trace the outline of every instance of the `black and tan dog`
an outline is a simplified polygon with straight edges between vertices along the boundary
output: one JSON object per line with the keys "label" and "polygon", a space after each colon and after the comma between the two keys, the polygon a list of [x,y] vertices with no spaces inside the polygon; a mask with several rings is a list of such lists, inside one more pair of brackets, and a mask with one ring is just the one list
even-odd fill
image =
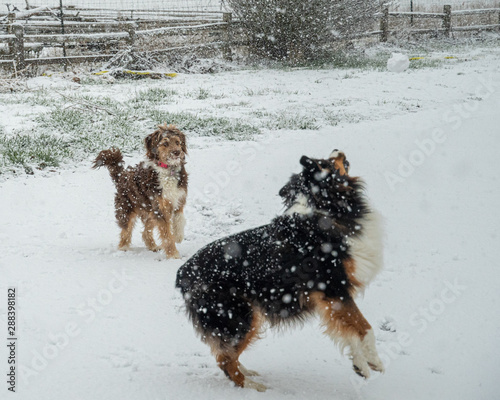
{"label": "black and tan dog", "polygon": [[354,299],[367,285],[382,267],[382,240],[378,214],[368,206],[361,180],[348,175],[349,165],[343,153],[335,150],[328,159],[313,159],[303,156],[300,161],[303,167],[302,172],[293,176],[280,192],[286,207],[284,215],[277,217],[269,224],[218,240],[204,247],[178,270],[176,285],[183,293],[189,316],[202,340],[210,346],[219,366],[237,386],[265,390],[265,386],[248,379],[253,373],[244,369],[238,360],[241,353],[258,337],[263,325],[293,324],[314,313],[319,315],[328,335],[343,348],[349,348],[354,370],[366,379],[370,374],[370,370],[383,371],[383,365],[377,353],[373,330],[356,305]]}
{"label": "black and tan dog", "polygon": [[143,239],[148,249],[155,251],[160,249],[155,242],[153,232],[155,227],[158,228],[161,240],[161,245],[168,258],[180,258],[175,242],[179,243],[183,240],[185,221],[183,210],[186,201],[188,178],[184,165],[187,152],[185,135],[173,125],[163,124],[145,139],[146,155],[147,161],[140,163],[134,167],[129,167],[125,169],[122,155],[119,149],[114,148],[100,152],[94,163],[93,168],[107,167],[116,186],[115,205],[116,218],[121,231],[119,248],[126,251],[130,245],[132,233],[137,217],[140,217],[144,224]]}

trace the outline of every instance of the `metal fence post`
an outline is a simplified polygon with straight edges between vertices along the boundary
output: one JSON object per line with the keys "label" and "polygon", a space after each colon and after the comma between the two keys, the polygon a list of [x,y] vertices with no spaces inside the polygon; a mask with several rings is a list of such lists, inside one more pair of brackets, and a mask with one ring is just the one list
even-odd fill
{"label": "metal fence post", "polygon": [[24,27],[20,24],[13,24],[12,26],[13,32],[16,37],[13,43],[13,55],[17,70],[21,70],[26,67],[24,51]]}
{"label": "metal fence post", "polygon": [[380,22],[380,29],[382,32],[380,37],[380,41],[383,42],[387,42],[389,34],[389,7],[385,6],[382,11],[382,14]]}
{"label": "metal fence post", "polygon": [[445,15],[443,18],[443,27],[445,30],[445,36],[450,37],[451,35],[451,25],[452,27],[451,20],[451,5],[444,5],[443,11]]}

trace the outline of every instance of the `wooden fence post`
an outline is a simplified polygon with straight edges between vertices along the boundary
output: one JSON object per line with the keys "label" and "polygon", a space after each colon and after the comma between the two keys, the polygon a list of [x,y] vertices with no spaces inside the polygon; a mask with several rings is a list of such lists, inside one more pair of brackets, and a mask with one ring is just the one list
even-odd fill
{"label": "wooden fence post", "polygon": [[387,42],[389,33],[389,7],[385,6],[382,11],[382,14],[380,22],[380,29],[382,32],[380,37],[380,41],[383,42]]}
{"label": "wooden fence post", "polygon": [[222,48],[223,54],[224,59],[231,61],[232,61],[232,55],[231,46],[232,40],[231,35],[231,31],[232,13],[228,12],[224,12],[226,13],[223,13],[223,22],[225,22],[226,23],[224,31],[224,37],[223,39],[225,43],[224,44]]}
{"label": "wooden fence post", "polygon": [[129,43],[130,47],[133,47],[135,43],[136,38],[136,36],[137,38],[135,29],[136,25],[134,24],[126,24],[125,27],[125,29],[129,36],[128,35],[127,42]]}
{"label": "wooden fence post", "polygon": [[14,33],[16,37],[14,41],[13,48],[13,55],[17,70],[23,70],[26,66],[24,52],[24,27],[19,24],[13,24],[12,28]]}
{"label": "wooden fence post", "polygon": [[[497,23],[500,25],[500,12],[499,10],[498,19]],[[500,1],[498,4],[498,8],[500,9]],[[500,27],[498,27],[498,31],[500,31]]]}
{"label": "wooden fence post", "polygon": [[445,30],[445,36],[450,38],[451,34],[451,25],[452,27],[451,20],[451,5],[444,5],[443,11],[445,15],[443,18],[443,27]]}
{"label": "wooden fence post", "polygon": [[[13,33],[13,29],[12,27],[15,21],[15,18],[16,14],[14,13],[8,13],[7,17],[8,23],[7,28],[7,32],[8,34],[12,34]],[[9,54],[14,54],[14,46],[13,41],[10,41],[8,42]]]}
{"label": "wooden fence post", "polygon": [[[410,12],[413,13],[414,11],[414,7],[413,0],[410,0]],[[411,14],[410,19],[410,24],[413,28],[414,22],[414,18],[413,14]]]}
{"label": "wooden fence post", "polygon": [[8,13],[7,18],[8,23],[7,28],[7,33],[10,34],[13,32],[12,29],[12,25],[15,21],[16,14],[14,13]]}

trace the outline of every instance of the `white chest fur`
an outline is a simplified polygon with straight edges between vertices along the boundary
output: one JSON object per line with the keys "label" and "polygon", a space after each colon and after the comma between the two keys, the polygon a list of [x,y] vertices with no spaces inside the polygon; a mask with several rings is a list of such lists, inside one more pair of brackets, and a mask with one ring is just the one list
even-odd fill
{"label": "white chest fur", "polygon": [[186,197],[186,191],[178,187],[178,180],[174,177],[169,177],[160,181],[162,189],[162,194],[163,198],[168,200],[172,205],[175,212],[179,207],[181,200]]}
{"label": "white chest fur", "polygon": [[168,168],[163,168],[153,165],[153,167],[158,174],[159,183],[162,190],[162,197],[171,203],[173,207],[174,211],[178,210],[181,202],[186,196],[186,190],[182,188],[179,188],[178,184],[179,182],[178,171]]}
{"label": "white chest fur", "polygon": [[376,211],[372,211],[360,221],[362,227],[362,231],[360,236],[348,238],[350,256],[355,260],[355,278],[366,287],[382,269],[383,263],[383,233],[381,217]]}
{"label": "white chest fur", "polygon": [[292,215],[296,213],[299,214],[303,215],[307,215],[311,214],[314,210],[308,205],[308,200],[307,196],[301,193],[302,194],[299,194],[295,200],[294,204],[283,214],[288,215]]}

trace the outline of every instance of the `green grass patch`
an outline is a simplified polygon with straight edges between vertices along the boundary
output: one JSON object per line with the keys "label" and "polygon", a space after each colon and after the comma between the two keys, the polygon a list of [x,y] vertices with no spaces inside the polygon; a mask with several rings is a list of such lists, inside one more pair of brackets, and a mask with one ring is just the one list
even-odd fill
{"label": "green grass patch", "polygon": [[431,68],[436,68],[442,66],[445,60],[444,58],[442,59],[426,57],[421,59],[415,60],[410,60],[410,64],[409,69],[418,70],[418,69]]}
{"label": "green grass patch", "polygon": [[57,106],[47,114],[42,114],[37,117],[35,121],[38,123],[40,128],[52,131],[56,130],[60,133],[72,133],[79,132],[89,126],[94,121],[94,115],[91,114],[80,109],[66,108],[59,106]]}
{"label": "green grass patch", "polygon": [[207,99],[212,96],[211,95],[210,91],[209,91],[206,89],[200,87],[197,93],[195,93],[195,98],[199,100],[203,100]]}
{"label": "green grass patch", "polygon": [[321,127],[316,118],[304,115],[300,115],[285,111],[271,112],[259,110],[251,113],[251,115],[261,120],[262,126],[271,130],[281,130],[285,129],[292,130],[316,130]]}
{"label": "green grass patch", "polygon": [[71,154],[70,147],[63,140],[48,134],[43,133],[38,135],[33,135],[17,134],[11,137],[0,136],[0,152],[4,166],[11,166],[23,167],[27,173],[32,173],[32,167],[43,169],[47,167],[55,167],[59,166],[62,160],[68,158]]}
{"label": "green grass patch", "polygon": [[139,92],[129,103],[148,103],[153,105],[166,104],[174,102],[174,98],[178,95],[176,91],[171,89],[155,88],[150,88]]}
{"label": "green grass patch", "polygon": [[114,106],[111,113],[98,109],[93,112],[87,108],[65,108],[57,106],[50,113],[41,115],[37,118],[38,128],[42,131],[60,135],[76,151],[83,155],[96,153],[101,150],[115,145],[126,151],[138,150],[142,145],[142,134],[143,128],[134,118],[127,108]]}
{"label": "green grass patch", "polygon": [[209,90],[201,87],[197,90],[185,93],[185,97],[192,98],[197,100],[201,100],[214,99],[216,100],[225,98],[227,96],[224,94],[214,94]]}
{"label": "green grass patch", "polygon": [[181,128],[185,132],[193,133],[199,136],[220,137],[229,140],[251,140],[255,134],[259,134],[260,130],[256,127],[236,120],[232,120],[228,118],[224,118],[211,116],[202,116],[186,112],[175,113],[157,110],[150,110],[147,114],[148,118],[152,120],[155,125],[165,122],[174,124]]}

